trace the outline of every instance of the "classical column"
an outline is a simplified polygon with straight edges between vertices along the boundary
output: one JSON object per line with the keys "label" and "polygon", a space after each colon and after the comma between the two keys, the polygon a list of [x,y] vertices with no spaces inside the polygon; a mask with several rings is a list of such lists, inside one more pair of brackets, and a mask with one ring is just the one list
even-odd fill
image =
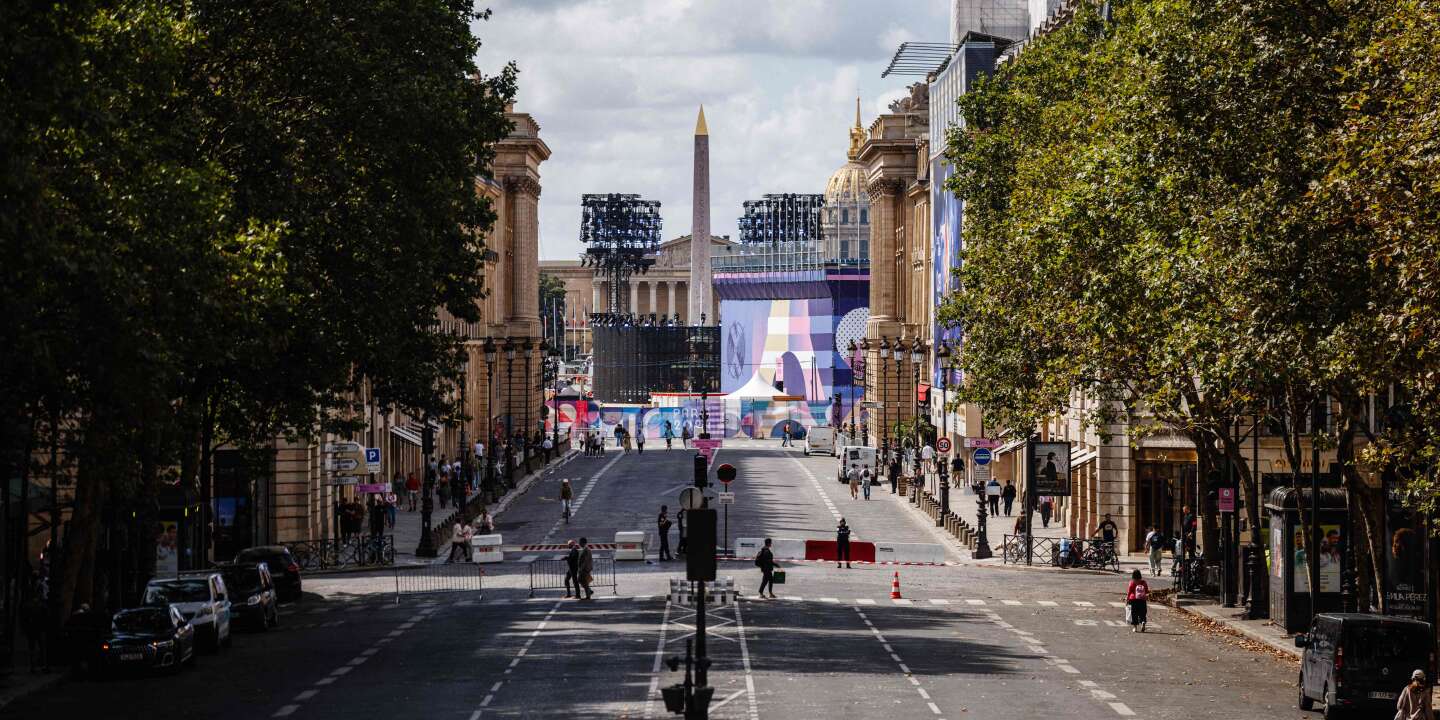
{"label": "classical column", "polygon": [[896,246],[896,233],[895,200],[901,188],[898,180],[887,178],[878,178],[871,181],[867,187],[870,201],[870,253],[871,257],[870,304],[870,315],[867,325],[867,337],[875,338],[898,334],[896,314],[896,290],[897,284],[895,258]]}
{"label": "classical column", "polygon": [[649,303],[648,312],[658,315],[657,304],[657,281],[646,281],[649,291]]}
{"label": "classical column", "polygon": [[666,315],[673,315],[677,312],[676,307],[676,281],[666,281],[667,295]]}
{"label": "classical column", "polygon": [[639,294],[639,281],[632,281],[630,284],[630,295],[628,311],[634,314],[638,314]]}
{"label": "classical column", "polygon": [[597,279],[592,279],[592,295],[591,312],[600,312],[602,307],[601,298],[601,281]]}
{"label": "classical column", "polygon": [[505,177],[504,185],[506,192],[513,196],[510,205],[513,212],[514,232],[512,237],[513,259],[513,279],[510,301],[511,319],[523,328],[526,335],[533,337],[539,335],[539,314],[538,203],[541,187],[536,179],[523,175]]}

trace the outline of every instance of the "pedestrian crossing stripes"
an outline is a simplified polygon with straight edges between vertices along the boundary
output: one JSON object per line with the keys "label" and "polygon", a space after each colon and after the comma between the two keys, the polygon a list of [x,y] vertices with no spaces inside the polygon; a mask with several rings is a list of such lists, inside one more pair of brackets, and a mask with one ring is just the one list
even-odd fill
{"label": "pedestrian crossing stripes", "polygon": [[[980,608],[1003,607],[1059,608],[1077,610],[1100,609],[1104,606],[1111,608],[1123,608],[1126,603],[1114,601],[1100,603],[1084,600],[1059,601],[1053,600],[1034,600],[967,598],[844,598],[833,596],[798,596],[788,595],[777,598],[783,602],[816,602],[830,604],[846,604],[872,606],[883,605],[912,606],[918,604],[940,607],[959,605]],[[465,608],[498,602],[519,602],[534,603],[553,602],[553,598],[497,598],[493,600],[462,599],[440,605]],[[595,601],[633,601],[637,602],[664,601],[669,599],[664,595],[608,596],[596,595]],[[332,621],[326,622],[311,622],[286,625],[294,629],[333,627],[344,624],[344,620]],[[393,606],[389,600],[371,602],[378,609],[387,609]],[[749,602],[760,602],[765,599],[741,593],[739,599]],[[282,616],[309,614],[282,610]],[[352,601],[344,604],[353,610],[360,601]]]}

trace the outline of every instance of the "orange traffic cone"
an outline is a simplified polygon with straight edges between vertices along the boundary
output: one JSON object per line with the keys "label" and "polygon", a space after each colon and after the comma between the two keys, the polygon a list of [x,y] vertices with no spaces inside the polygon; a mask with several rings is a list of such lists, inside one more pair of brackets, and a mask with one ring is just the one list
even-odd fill
{"label": "orange traffic cone", "polygon": [[902,599],[899,580],[899,572],[895,571],[892,583],[892,589],[890,595],[890,599]]}

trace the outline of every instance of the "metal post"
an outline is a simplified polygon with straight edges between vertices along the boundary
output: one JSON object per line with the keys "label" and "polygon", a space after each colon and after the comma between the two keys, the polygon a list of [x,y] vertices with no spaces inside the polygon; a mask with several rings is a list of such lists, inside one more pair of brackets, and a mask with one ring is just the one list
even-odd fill
{"label": "metal post", "polygon": [[[1263,615],[1261,606],[1262,588],[1261,583],[1265,581],[1259,560],[1259,554],[1263,551],[1258,542],[1260,528],[1252,526],[1248,546],[1250,551],[1246,563],[1246,571],[1249,585],[1247,619],[1258,619]],[[1258,412],[1254,415],[1252,431],[1252,456],[1251,475],[1255,490],[1255,502],[1259,502],[1263,492],[1263,484],[1259,471],[1259,438],[1261,423],[1261,418]],[[1250,509],[1247,504],[1247,516]]]}
{"label": "metal post", "polygon": [[[1235,608],[1238,591],[1238,584],[1232,564],[1232,555],[1237,555],[1238,549],[1232,534],[1232,528],[1238,533],[1238,524],[1236,516],[1238,512],[1238,498],[1231,494],[1237,504],[1232,512],[1221,514],[1222,561],[1221,566],[1222,575],[1221,598],[1221,606],[1225,608]],[[1234,489],[1238,484],[1236,480],[1238,471],[1227,451],[1225,483],[1226,487]],[[1239,429],[1227,424],[1225,433],[1233,437],[1232,433]],[[1234,560],[1238,566],[1238,555]]]}
{"label": "metal post", "polygon": [[1319,523],[1320,511],[1320,476],[1319,472],[1320,452],[1318,444],[1319,421],[1323,421],[1323,412],[1319,409],[1321,400],[1317,398],[1315,410],[1312,414],[1311,430],[1312,466],[1310,489],[1311,498],[1310,527],[1306,556],[1309,564],[1310,597],[1310,616],[1312,620],[1318,613],[1320,585],[1320,544],[1322,535]]}
{"label": "metal post", "polygon": [[421,532],[420,542],[415,552],[416,557],[437,557],[438,551],[434,542],[432,528],[433,496],[436,478],[430,462],[434,447],[434,432],[427,416],[422,414],[421,419],[423,428],[422,449],[422,461],[424,476],[424,495],[422,499]]}

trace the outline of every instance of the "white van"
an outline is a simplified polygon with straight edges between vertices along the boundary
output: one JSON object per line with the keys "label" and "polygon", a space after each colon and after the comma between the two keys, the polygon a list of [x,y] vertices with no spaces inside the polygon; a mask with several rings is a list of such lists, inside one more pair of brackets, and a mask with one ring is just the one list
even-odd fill
{"label": "white van", "polygon": [[808,456],[812,452],[822,452],[828,455],[833,455],[835,451],[835,433],[834,428],[826,426],[816,426],[808,429],[805,439],[804,454]]}
{"label": "white van", "polygon": [[847,445],[840,448],[837,464],[837,480],[843,483],[849,482],[846,473],[852,464],[857,465],[862,471],[868,467],[871,473],[872,481],[876,476],[876,468],[877,456],[875,447]]}

